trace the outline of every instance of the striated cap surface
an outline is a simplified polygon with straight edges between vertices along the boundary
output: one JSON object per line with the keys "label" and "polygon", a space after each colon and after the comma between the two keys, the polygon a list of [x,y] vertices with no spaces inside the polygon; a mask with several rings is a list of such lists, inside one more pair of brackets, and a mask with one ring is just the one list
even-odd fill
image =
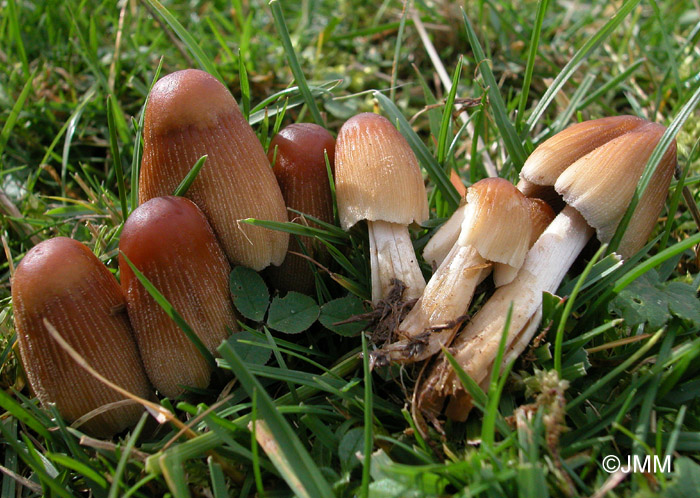
{"label": "striated cap surface", "polygon": [[586,121],[574,124],[553,136],[538,146],[525,162],[520,174],[521,178],[531,183],[546,186],[554,185],[560,174],[570,165],[578,159],[609,141],[649,122],[645,120],[634,116],[624,115]]}
{"label": "striated cap surface", "polygon": [[[595,229],[599,240],[603,242],[610,241],[632,197],[645,166],[665,130],[664,126],[654,123],[650,123],[610,141],[581,158],[569,167],[557,180],[555,187],[567,203],[577,209],[591,226]],[[645,195],[640,201],[627,231],[628,237],[624,247],[626,256],[640,248],[638,240],[645,241],[653,227],[665,201],[675,162],[675,142],[666,152]]]}
{"label": "striated cap surface", "polygon": [[[314,217],[328,223],[333,223],[333,202],[325,157],[327,155],[331,171],[334,172],[335,139],[324,127],[311,123],[294,123],[283,128],[271,141],[268,151],[268,155],[287,206],[300,212]],[[273,286],[279,290],[311,293],[315,287],[315,279],[311,264],[308,260],[291,252],[303,253],[321,262],[327,252],[324,246],[309,237],[290,238],[289,251],[282,265],[268,270],[268,275]],[[316,226],[312,221],[303,219],[297,213],[289,212],[290,221]]]}
{"label": "striated cap surface", "polygon": [[208,158],[186,195],[200,207],[211,224],[229,260],[234,264],[239,264],[260,270],[271,264],[280,264],[285,256],[289,237],[287,233],[250,225],[239,221],[248,218],[277,221],[287,221],[287,214],[283,198],[262,146],[228,90],[212,76],[202,71],[191,69],[170,74],[157,82],[149,96],[144,123],[144,150],[139,182],[139,202],[143,203],[151,198],[171,195],[199,158],[207,154]]}
{"label": "striated cap surface", "polygon": [[360,220],[383,221],[405,225],[421,222],[428,218],[427,198],[424,183],[416,157],[401,133],[384,117],[371,113],[362,113],[351,118],[341,127],[336,144],[336,192],[341,226],[347,230]]}
{"label": "striated cap surface", "polygon": [[[149,398],[150,387],[140,360],[124,308],[125,301],[118,283],[115,278],[90,250],[80,242],[64,237],[56,237],[42,242],[30,250],[18,266],[12,281],[12,294],[15,324],[21,358],[32,390],[44,405],[54,403],[62,416],[70,423],[102,406],[125,399],[79,366],[48,332],[44,324],[46,319],[90,366],[114,383],[142,398]],[[135,424],[144,410],[140,405],[130,404],[111,409],[88,420],[80,429],[99,437],[108,437]]]}
{"label": "striated cap surface", "polygon": [[520,267],[528,250],[532,229],[532,223],[530,217],[530,205],[527,198],[508,181],[500,178],[487,178],[475,183],[468,189],[465,215],[459,240],[459,245],[472,245],[477,248],[482,257],[490,261],[507,264],[514,267]]}
{"label": "striated cap surface", "polygon": [[145,289],[124,259],[122,252],[164,296],[212,354],[237,326],[229,294],[228,278],[230,267],[204,215],[194,203],[182,197],[158,197],[150,200],[138,207],[126,221],[120,240],[120,264],[122,288],[126,296],[128,312],[146,371],[154,386],[165,396],[174,397],[183,392],[183,386],[206,388],[209,383],[211,368],[201,354],[179,327]]}

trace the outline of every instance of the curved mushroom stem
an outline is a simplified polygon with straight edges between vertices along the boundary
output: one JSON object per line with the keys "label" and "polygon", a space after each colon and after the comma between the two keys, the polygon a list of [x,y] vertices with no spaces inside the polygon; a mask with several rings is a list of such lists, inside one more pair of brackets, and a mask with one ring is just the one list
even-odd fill
{"label": "curved mushroom stem", "polygon": [[381,221],[367,221],[370,246],[371,277],[372,287],[372,300],[374,304],[388,296],[392,288],[394,279],[400,280],[406,287],[403,296],[405,300],[416,299],[421,295],[426,284],[418,263],[416,255],[406,225]]}
{"label": "curved mushroom stem", "polygon": [[438,352],[443,345],[449,344],[460,325],[460,318],[466,313],[477,286],[490,272],[491,266],[472,245],[462,246],[456,243],[453,248],[428,283],[423,294],[401,323],[397,334],[403,339],[374,352],[373,359],[381,365],[389,361],[414,362],[428,358]]}
{"label": "curved mushroom stem", "polygon": [[[511,319],[506,346],[506,358],[512,359],[524,349],[539,325],[543,292],[555,292],[569,268],[592,235],[593,230],[575,209],[567,206],[546,229],[529,252],[519,273],[513,282],[498,289],[457,338],[451,348],[451,352],[465,372],[480,384],[488,378],[495,359],[508,312],[512,305]],[[416,398],[419,404],[432,411],[449,395],[459,395],[447,415],[454,419],[466,419],[471,403],[448,362],[442,359],[422,386],[416,386],[422,391]],[[457,410],[455,404],[463,409]]]}
{"label": "curved mushroom stem", "polygon": [[432,265],[440,267],[459,238],[466,211],[466,204],[462,204],[452,215],[437,231],[431,238],[426,245],[423,251],[423,256],[426,261]]}

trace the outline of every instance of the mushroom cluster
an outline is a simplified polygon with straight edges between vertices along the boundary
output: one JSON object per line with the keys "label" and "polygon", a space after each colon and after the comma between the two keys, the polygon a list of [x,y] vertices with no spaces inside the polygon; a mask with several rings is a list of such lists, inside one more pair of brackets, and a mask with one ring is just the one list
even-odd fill
{"label": "mushroom cluster", "polygon": [[[602,243],[611,239],[631,199],[642,170],[665,130],[662,126],[628,115],[575,124],[543,143],[527,160],[517,187],[502,178],[483,179],[467,188],[462,205],[426,245],[422,258],[435,269],[427,284],[410,232],[429,217],[425,182],[412,148],[389,120],[373,112],[356,115],[343,124],[336,139],[321,126],[298,122],[283,129],[272,139],[267,154],[223,83],[203,71],[185,69],[161,78],[152,88],[145,111],[144,148],[139,187],[139,205],[125,222],[119,243],[119,281],[82,243],[61,236],[41,243],[28,252],[13,276],[12,295],[20,353],[32,389],[43,405],[53,403],[66,421],[79,423],[90,434],[108,437],[134,424],[143,409],[132,399],[182,395],[190,388],[207,388],[213,371],[216,347],[239,329],[230,294],[228,277],[233,264],[264,272],[276,290],[312,293],[317,277],[311,262],[329,259],[325,247],[315,240],[240,222],[247,218],[284,222],[332,224],[335,219],[331,183],[333,179],[341,228],[366,227],[373,303],[378,306],[399,288],[403,302],[416,303],[394,329],[393,340],[373,353],[374,363],[427,361],[447,346],[465,371],[480,385],[489,377],[507,315],[512,308],[506,360],[521,354],[540,323],[542,292],[555,293],[569,267],[595,232]],[[447,405],[447,416],[462,421],[472,404],[448,362],[440,356],[416,388],[416,407],[434,418]],[[618,249],[623,258],[631,256],[645,243],[662,208],[675,163],[674,144],[666,152],[636,210]],[[492,273],[495,291],[472,319],[466,315],[478,285]],[[195,163],[204,155],[208,158],[183,198],[172,196]],[[134,396],[130,399],[106,386],[90,373],[91,369]]]}
{"label": "mushroom cluster", "polygon": [[[197,70],[185,70],[166,75],[153,86],[145,111],[144,152],[139,185],[139,205],[124,223],[119,244],[120,283],[84,244],[67,238],[48,239],[30,250],[17,268],[12,284],[15,323],[22,361],[32,390],[44,405],[55,404],[61,416],[93,435],[108,437],[136,423],[143,409],[132,400],[152,398],[154,389],[163,396],[177,397],[190,388],[207,388],[214,365],[212,356],[221,342],[238,329],[227,280],[233,263],[259,270],[282,263],[288,248],[288,234],[239,222],[246,218],[287,221],[285,201],[262,146],[228,90],[210,74]],[[207,162],[183,197],[171,197],[198,159],[206,154]],[[94,372],[134,397],[127,399],[93,376]],[[194,335],[188,337],[173,318],[178,315]],[[167,311],[152,293],[151,286],[169,305]]]}

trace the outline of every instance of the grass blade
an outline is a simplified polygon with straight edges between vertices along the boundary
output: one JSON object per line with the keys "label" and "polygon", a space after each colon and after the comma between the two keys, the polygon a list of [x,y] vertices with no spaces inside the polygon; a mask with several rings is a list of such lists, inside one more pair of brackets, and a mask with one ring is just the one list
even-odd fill
{"label": "grass blade", "polygon": [[437,159],[438,163],[444,166],[447,156],[447,148],[448,134],[451,129],[451,123],[452,111],[463,64],[463,60],[461,56],[458,60],[457,66],[454,73],[451,87],[446,100],[443,112],[441,124],[439,129],[437,155]]}
{"label": "grass blade", "polygon": [[616,250],[632,217],[634,210],[652,178],[662,158],[669,146],[675,138],[700,101],[700,85],[698,85],[691,96],[666,130],[650,157],[646,165],[643,173],[637,185],[635,192],[624,216],[620,222],[610,243],[609,250],[611,252]]}
{"label": "grass blade", "polygon": [[607,248],[604,243],[589,262],[580,276],[578,277],[577,282],[567,300],[556,331],[554,353],[554,367],[557,372],[559,379],[563,379],[562,372],[562,352],[564,332],[567,320],[573,308],[573,305],[583,285],[595,264]]}
{"label": "grass blade", "polygon": [[114,164],[118,186],[118,191],[122,214],[122,219],[126,220],[129,214],[127,205],[126,190],[124,175],[118,143],[116,123],[114,117],[116,111],[111,94],[107,98],[107,114],[109,130],[110,144],[110,148]]}
{"label": "grass blade", "polygon": [[198,159],[186,176],[181,182],[178,186],[173,193],[174,196],[185,196],[192,183],[193,183],[207,159],[209,155],[205,155]]}
{"label": "grass blade", "polygon": [[366,498],[369,496],[371,457],[373,446],[373,414],[372,381],[366,335],[362,333],[363,366],[364,382],[364,433],[363,454],[362,477],[360,496]]}
{"label": "grass blade", "polygon": [[20,24],[17,15],[17,6],[15,0],[8,0],[7,4],[7,13],[9,24],[10,35],[13,39],[15,43],[15,47],[22,65],[22,68],[25,75],[29,74],[29,64],[26,52],[20,30]]}
{"label": "grass blade", "polygon": [[[148,94],[140,113],[138,121],[135,127],[135,135],[131,168],[131,204],[133,210],[138,206],[139,174],[140,175],[141,160],[143,151],[142,147],[143,139],[142,139],[145,115],[145,109],[148,102]],[[160,57],[158,65],[154,73],[149,89],[149,93],[155,83],[159,79],[163,64],[163,57]]]}
{"label": "grass blade", "polygon": [[33,89],[33,81],[39,69],[36,69],[28,78],[19,96],[18,96],[0,133],[0,157],[2,155],[10,135],[16,123],[23,106],[29,94]]}
{"label": "grass blade", "polygon": [[259,382],[251,373],[235,351],[228,342],[224,342],[218,349],[222,356],[228,363],[235,374],[238,380],[251,397],[255,394],[257,398],[257,407],[259,414],[269,430],[269,432],[276,442],[279,450],[289,464],[289,474],[282,474],[287,478],[299,482],[305,495],[311,497],[330,497],[334,494],[320,471],[294,431],[280,413],[272,400]]}
{"label": "grass blade", "polygon": [[157,303],[159,304],[166,313],[178,326],[197,349],[211,367],[216,370],[216,362],[213,356],[197,335],[184,319],[152,283],[147,278],[129,259],[123,252],[119,252],[123,257],[134,273],[140,282]]}
{"label": "grass blade", "polygon": [[322,117],[315,100],[312,95],[303,72],[296,56],[296,53],[293,47],[282,11],[281,7],[278,0],[271,0],[269,3],[280,40],[284,48],[288,61],[296,82],[301,92],[315,122],[319,125],[325,127],[325,122]]}
{"label": "grass blade", "polygon": [[482,443],[488,448],[493,449],[496,420],[499,418],[498,407],[501,392],[514,361],[509,362],[501,377],[501,368],[505,352],[511,323],[512,311],[512,302],[508,311],[499,343],[499,347],[493,365],[489,384],[488,399],[482,425],[481,437]]}
{"label": "grass blade", "polygon": [[244,60],[239,49],[239,54],[238,58],[239,64],[239,75],[241,94],[241,110],[247,122],[250,117],[250,88],[247,71]]}
{"label": "grass blade", "polygon": [[209,73],[225,84],[225,81],[219,73],[214,64],[203,51],[195,39],[166,8],[161,4],[159,0],[144,0],[154,9],[155,9],[185,45],[191,54],[197,61],[200,64],[201,68]]}
{"label": "grass blade", "polygon": [[464,10],[462,10],[462,14],[470,44],[474,53],[479,70],[488,88],[489,99],[494,112],[494,119],[503,139],[504,145],[517,171],[520,170],[527,157],[527,154],[513,125],[508,118],[508,113],[504,102],[500,94],[498,84],[486,60],[486,56],[478,40],[478,38]]}
{"label": "grass blade", "polygon": [[117,498],[119,495],[119,486],[121,479],[121,477],[126,469],[126,465],[129,457],[142,431],[149,416],[148,412],[144,412],[141,418],[132,433],[123,450],[116,469],[113,476],[113,480],[109,492],[108,498]]}
{"label": "grass blade", "polygon": [[542,26],[549,2],[549,0],[539,0],[535,17],[535,21],[530,40],[528,57],[525,72],[523,76],[523,83],[519,99],[518,110],[516,116],[516,130],[522,131],[522,121],[524,114],[533,74],[535,61],[537,56]]}
{"label": "grass blade", "polygon": [[578,68],[603,41],[616,29],[629,13],[636,7],[640,0],[627,0],[607,23],[590,38],[584,44],[573,56],[551,84],[530,116],[527,121],[527,130],[532,131],[556,95],[576,71]]}

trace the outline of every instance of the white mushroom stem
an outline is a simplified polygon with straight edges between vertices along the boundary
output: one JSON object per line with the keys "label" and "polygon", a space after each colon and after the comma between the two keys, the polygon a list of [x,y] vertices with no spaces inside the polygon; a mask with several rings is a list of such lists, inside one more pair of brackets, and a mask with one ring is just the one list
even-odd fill
{"label": "white mushroom stem", "polygon": [[377,352],[376,356],[382,360],[410,362],[419,361],[430,357],[451,341],[459,326],[455,321],[465,314],[473,297],[476,287],[490,272],[491,266],[472,245],[454,244],[453,248],[429,281],[422,296],[401,323],[397,332],[401,340],[385,347]]}
{"label": "white mushroom stem", "polygon": [[440,267],[459,238],[466,211],[466,204],[462,204],[452,215],[436,232],[427,243],[423,251],[423,256],[426,261],[436,267]]}
{"label": "white mushroom stem", "polygon": [[406,286],[403,296],[404,300],[416,299],[421,295],[426,284],[418,263],[416,255],[406,225],[381,221],[368,221],[368,228],[370,247],[371,281],[372,285],[372,300],[374,304],[388,296],[393,286],[393,279],[399,280]]}
{"label": "white mushroom stem", "polygon": [[[593,230],[575,209],[567,206],[546,229],[528,253],[522,268],[513,282],[498,289],[457,338],[451,349],[453,355],[462,368],[479,384],[488,377],[497,353],[500,339],[506,324],[508,312],[512,305],[512,312],[507,341],[507,357],[512,358],[524,349],[537,328],[541,316],[536,316],[541,308],[543,292],[555,293],[569,268],[592,235]],[[434,398],[458,393],[462,387],[448,363],[443,360],[425,382],[422,403],[434,404]],[[516,352],[511,346],[515,346],[521,350]]]}

